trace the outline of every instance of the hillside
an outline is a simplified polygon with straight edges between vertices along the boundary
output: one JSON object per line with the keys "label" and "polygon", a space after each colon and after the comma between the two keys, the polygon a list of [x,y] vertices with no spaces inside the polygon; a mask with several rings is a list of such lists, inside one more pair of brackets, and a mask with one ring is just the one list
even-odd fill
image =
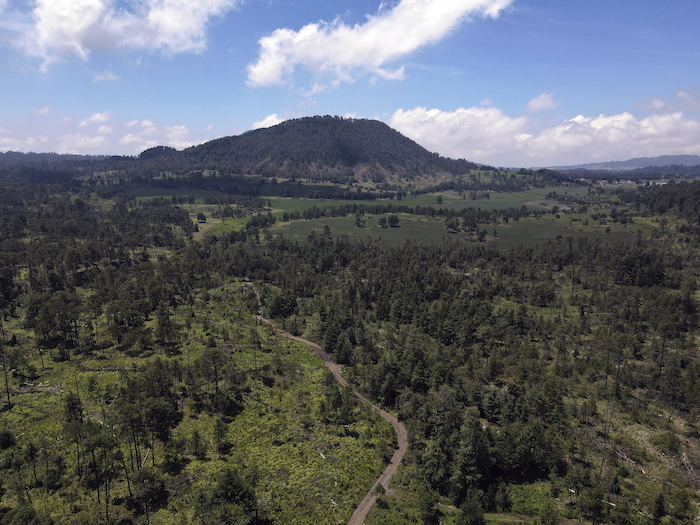
{"label": "hillside", "polygon": [[317,116],[286,121],[276,126],[247,132],[240,135],[220,138],[180,151],[164,146],[158,146],[142,152],[138,157],[59,155],[50,153],[28,154],[14,152],[0,153],[0,176],[6,175],[37,177],[36,168],[53,174],[57,169],[83,176],[88,170],[96,173],[113,172],[129,178],[150,175],[159,172],[168,172],[179,175],[201,170],[215,170],[221,174],[250,175],[267,177],[300,178],[334,182],[367,181],[379,182],[404,180],[437,179],[467,173],[478,166],[471,162],[446,158],[430,152],[380,121],[326,116]]}
{"label": "hillside", "polygon": [[344,181],[349,179],[382,181],[393,178],[414,179],[421,176],[435,176],[464,173],[477,165],[466,161],[444,158],[427,150],[380,121],[325,116],[303,118],[284,122],[273,127],[251,131],[241,135],[221,138],[184,150],[181,155],[193,165],[240,173],[266,176],[299,177],[327,180]]}

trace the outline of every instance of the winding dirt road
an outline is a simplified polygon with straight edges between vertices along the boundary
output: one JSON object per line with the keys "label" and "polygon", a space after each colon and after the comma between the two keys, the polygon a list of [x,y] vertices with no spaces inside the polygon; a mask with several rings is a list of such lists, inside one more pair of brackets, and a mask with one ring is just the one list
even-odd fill
{"label": "winding dirt road", "polygon": [[[404,424],[399,421],[396,417],[377,406],[353,388],[354,395],[364,403],[375,410],[387,421],[392,425],[397,435],[397,442],[398,446],[390,461],[378,479],[372,486],[360,502],[348,521],[348,525],[361,525],[377,499],[375,489],[380,484],[388,491],[391,479],[397,471],[399,465],[408,448],[407,432]],[[338,382],[344,387],[348,387],[348,383],[341,374],[341,366],[333,362],[325,351],[318,345],[301,337],[295,336],[281,329],[272,321],[263,316],[261,307],[259,307],[257,319],[271,326],[276,332],[285,337],[302,343],[311,347],[314,353],[322,358],[326,367],[330,370]],[[260,298],[257,288],[251,283],[247,283],[252,286],[258,299],[258,305],[260,305]]]}

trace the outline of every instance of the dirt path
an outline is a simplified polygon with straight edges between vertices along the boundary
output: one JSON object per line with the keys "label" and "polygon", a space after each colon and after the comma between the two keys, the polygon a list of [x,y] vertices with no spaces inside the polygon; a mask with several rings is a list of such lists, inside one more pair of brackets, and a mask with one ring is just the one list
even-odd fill
{"label": "dirt path", "polygon": [[[397,441],[398,447],[388,464],[378,479],[359,503],[349,520],[347,525],[361,525],[377,499],[375,492],[376,487],[380,484],[388,491],[391,479],[397,471],[399,465],[408,448],[407,432],[404,424],[399,421],[396,417],[377,406],[353,388],[353,392],[361,401],[375,410],[387,421],[391,424],[397,435]],[[301,337],[295,336],[281,329],[272,321],[264,317],[260,307],[256,316],[258,320],[268,324],[282,336],[300,342],[309,346],[313,349],[313,353],[320,356],[323,360],[325,365],[332,373],[338,382],[344,387],[348,387],[348,383],[341,375],[342,366],[333,362],[325,351],[318,345]],[[258,304],[260,305],[260,297],[256,287],[250,283],[258,298]]]}

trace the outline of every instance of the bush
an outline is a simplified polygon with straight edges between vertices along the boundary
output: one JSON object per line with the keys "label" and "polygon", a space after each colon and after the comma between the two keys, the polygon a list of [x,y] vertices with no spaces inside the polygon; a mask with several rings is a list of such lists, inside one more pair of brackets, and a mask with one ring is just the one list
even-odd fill
{"label": "bush", "polygon": [[9,448],[15,444],[15,438],[14,434],[11,430],[7,429],[2,429],[0,432],[0,449],[5,449]]}
{"label": "bush", "polygon": [[674,434],[668,431],[667,433],[653,437],[651,441],[657,448],[657,449],[666,454],[673,456],[680,454],[681,444],[679,438]]}

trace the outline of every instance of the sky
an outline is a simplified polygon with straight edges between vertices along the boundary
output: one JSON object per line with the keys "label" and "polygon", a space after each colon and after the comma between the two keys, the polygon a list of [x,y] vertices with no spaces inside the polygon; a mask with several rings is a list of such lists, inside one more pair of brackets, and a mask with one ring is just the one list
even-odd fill
{"label": "sky", "polygon": [[158,144],[181,148],[304,116],[327,115],[381,120],[434,153],[496,166],[527,167],[558,166],[663,155],[700,154],[700,4],[699,0],[390,0],[0,0],[0,151],[133,155]]}

